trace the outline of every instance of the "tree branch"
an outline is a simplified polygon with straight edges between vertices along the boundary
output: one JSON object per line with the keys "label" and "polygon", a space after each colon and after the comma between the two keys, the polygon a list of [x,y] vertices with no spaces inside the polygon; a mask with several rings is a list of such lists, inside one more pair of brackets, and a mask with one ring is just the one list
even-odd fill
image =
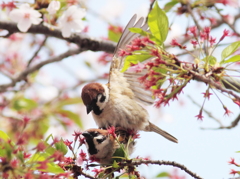
{"label": "tree branch", "polygon": [[179,168],[187,173],[191,176],[197,179],[203,179],[203,178],[199,176],[195,173],[191,171],[186,167],[183,165],[173,161],[165,161],[161,160],[163,161],[157,160],[142,160],[138,161],[133,161],[127,162],[129,161],[122,163],[124,162],[120,162],[119,165],[122,166],[136,166],[144,164],[164,165],[168,165],[173,166]]}
{"label": "tree branch", "polygon": [[[75,34],[73,35],[69,38],[64,38],[62,35],[61,31],[54,29],[56,30],[52,30],[47,27],[40,24],[41,25],[32,25],[29,29],[27,33],[39,34],[43,34],[48,36],[55,37],[60,39],[65,40],[69,42],[77,44],[82,50],[100,51],[104,51],[109,53],[113,53],[114,49],[115,49],[116,43],[110,41],[102,40],[98,40],[90,37],[84,34]],[[8,22],[1,22],[0,20],[0,29],[4,29],[7,30],[12,33],[20,32],[18,28],[16,23]]]}
{"label": "tree branch", "polygon": [[210,78],[196,72],[192,70],[187,69],[187,68],[185,69],[190,71],[189,72],[196,78],[196,80],[207,83],[208,84],[214,87],[222,92],[224,92],[232,96],[239,101],[240,101],[240,97],[231,91],[226,89],[227,88],[222,87],[221,85],[215,82]]}
{"label": "tree branch", "polygon": [[[113,53],[116,45],[116,43],[109,41],[103,40],[99,40],[91,38],[86,35],[82,34],[75,34],[73,35],[69,38],[64,38],[59,30],[50,30],[49,28],[42,25],[32,25],[28,31],[27,33],[39,34],[43,34],[49,36],[54,37],[65,40],[69,42],[77,44],[81,49],[82,51],[86,50],[99,51],[104,51],[109,53]],[[14,86],[17,82],[22,80],[24,75],[25,78],[27,74],[31,73],[32,68],[27,70],[23,72],[15,79],[10,83],[5,85],[0,85],[0,92],[2,92],[6,90],[6,88]],[[16,23],[6,22],[0,22],[0,29],[4,29],[7,30],[12,33],[13,32],[20,32],[17,27],[16,25],[18,25]],[[223,82],[225,85],[225,87],[230,89],[236,91],[234,88],[229,85],[226,85],[223,80]],[[237,83],[237,89],[240,85],[240,83],[239,79],[234,81],[238,81],[233,84],[234,87]],[[206,82],[206,79],[200,77],[199,76],[198,81]],[[219,85],[218,84],[218,89],[223,89],[220,91],[226,91],[226,89],[224,89]],[[42,67],[41,64],[37,64],[41,66],[41,67],[37,67],[38,69]],[[240,97],[236,96],[237,100],[238,99]],[[195,76],[197,75],[198,76],[200,74],[195,74]],[[229,81],[229,78],[225,80]],[[228,93],[233,94],[232,92],[229,93],[229,90]],[[232,85],[231,81],[230,82]]]}
{"label": "tree branch", "polygon": [[73,177],[77,179],[79,175],[80,177],[81,175],[87,178],[91,179],[95,179],[96,178],[88,174],[83,172],[81,167],[76,165],[73,165],[72,170],[72,171],[74,175]]}
{"label": "tree branch", "polygon": [[63,59],[72,55],[78,54],[79,53],[83,51],[79,49],[79,48],[77,49],[73,49],[66,52],[56,57],[54,57],[39,63],[34,66],[31,67],[26,69],[22,72],[15,78],[13,78],[11,82],[7,84],[0,85],[0,92],[3,92],[7,90],[7,88],[15,86],[17,82],[19,82],[26,79],[29,74],[34,72],[38,70],[45,65],[48,64],[55,62],[60,61]]}

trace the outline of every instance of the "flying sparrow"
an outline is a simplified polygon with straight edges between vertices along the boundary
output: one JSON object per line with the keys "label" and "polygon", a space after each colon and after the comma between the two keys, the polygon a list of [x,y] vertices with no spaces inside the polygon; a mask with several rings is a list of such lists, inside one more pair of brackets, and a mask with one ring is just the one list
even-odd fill
{"label": "flying sparrow", "polygon": [[154,100],[152,97],[152,92],[145,90],[142,84],[138,80],[139,77],[144,75],[144,71],[137,73],[126,71],[122,73],[121,70],[123,66],[124,61],[124,57],[119,55],[119,50],[125,50],[132,40],[140,36],[141,35],[133,33],[128,30],[131,26],[132,27],[140,28],[146,31],[148,29],[148,25],[145,22],[143,25],[144,19],[140,18],[136,23],[136,15],[134,15],[125,28],[115,50],[113,59],[111,64],[109,76],[109,80],[107,84],[93,83],[88,84],[83,87],[81,96],[84,104],[87,110],[88,115],[91,111],[95,121],[99,128],[107,128],[110,126],[121,127],[126,129],[130,129],[146,131],[152,131],[157,133],[161,135],[171,141],[176,143],[179,141],[174,137],[150,122],[148,113],[140,104],[147,105],[153,104]]}
{"label": "flying sparrow", "polygon": [[[114,160],[118,160],[119,157],[124,157],[124,153],[124,152],[116,153],[116,150],[121,148],[120,147],[118,143],[123,144],[125,152],[126,150],[127,148],[127,154],[130,156],[134,149],[135,142],[133,139],[129,139],[130,134],[129,133],[129,132],[125,130],[120,128],[116,128],[116,130],[114,134],[116,134],[116,136],[114,136],[107,131],[109,130],[97,129],[89,129],[82,133],[82,134],[85,138],[87,149],[90,156],[94,158],[98,162],[101,164],[112,164]],[[119,156],[119,154],[122,154],[123,156]],[[116,157],[115,159],[113,158]]]}

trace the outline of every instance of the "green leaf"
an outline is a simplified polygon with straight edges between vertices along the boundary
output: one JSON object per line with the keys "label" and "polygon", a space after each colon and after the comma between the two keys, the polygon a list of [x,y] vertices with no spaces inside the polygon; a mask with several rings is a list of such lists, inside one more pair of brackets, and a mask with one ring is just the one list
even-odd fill
{"label": "green leaf", "polygon": [[[35,171],[36,170],[44,172],[57,174],[62,173],[64,173],[64,171],[61,167],[56,164],[52,162],[49,162],[45,165],[47,165],[47,168],[45,169],[37,169],[37,166],[38,168],[40,164],[38,163],[37,163],[32,167]],[[40,161],[44,161],[46,160],[42,160]]]}
{"label": "green leaf", "polygon": [[47,153],[34,153],[36,154],[32,155],[28,162],[33,162],[44,161],[50,157],[51,155]]}
{"label": "green leaf", "polygon": [[214,56],[208,56],[203,59],[202,60],[210,65],[212,65],[212,66],[216,64],[217,60]]}
{"label": "green leaf", "polygon": [[166,11],[165,12],[171,11],[170,10],[178,3],[180,2],[177,0],[173,0],[165,4],[164,8],[162,8]]}
{"label": "green leaf", "polygon": [[121,36],[121,33],[117,33],[111,30],[108,31],[108,36],[109,40],[116,42],[118,42]]}
{"label": "green leaf", "polygon": [[240,41],[236,41],[238,42],[235,42],[226,47],[222,52],[222,56],[221,54],[222,58],[222,59],[221,64],[223,60],[224,62],[224,60],[235,52],[236,52],[236,51],[240,46]]}
{"label": "green leaf", "polygon": [[159,178],[164,177],[169,177],[170,176],[169,173],[166,172],[162,172],[160,173],[155,177]]}
{"label": "green leaf", "polygon": [[240,60],[240,55],[237,55],[233,56],[227,60],[222,62],[222,64],[231,63],[235,62],[239,62]]}
{"label": "green leaf", "polygon": [[150,58],[151,57],[153,56],[151,55],[142,55],[136,54],[138,55],[131,55],[127,56],[125,60],[124,61],[124,65],[121,71],[123,72],[127,70],[131,65],[132,64],[137,64],[138,62],[142,62]]}
{"label": "green leaf", "polygon": [[162,42],[153,35],[152,34],[142,30],[141,28],[137,28],[133,27],[135,28],[129,28],[129,29],[131,32],[140,34],[140,35],[149,37],[149,39],[153,41],[157,44],[162,44]]}
{"label": "green leaf", "polygon": [[64,171],[61,167],[56,164],[52,162],[47,164],[47,170],[46,168],[45,172],[55,173],[54,174],[64,173]]}
{"label": "green leaf", "polygon": [[162,9],[159,8],[157,1],[156,2],[153,8],[149,14],[148,17],[148,24],[151,32],[153,36],[155,36],[160,42],[159,46],[160,45],[162,45],[162,44],[166,39],[168,32],[169,27],[168,20],[168,19],[165,13]]}
{"label": "green leaf", "polygon": [[4,140],[4,141],[8,141],[10,139],[8,135],[4,132],[0,130],[0,138]]}
{"label": "green leaf", "polygon": [[135,50],[137,51],[133,51],[132,54],[135,55],[149,55],[149,51],[141,50]]}
{"label": "green leaf", "polygon": [[75,104],[82,103],[82,102],[81,98],[70,98],[66,99],[58,103],[58,107],[63,107],[63,106]]}
{"label": "green leaf", "polygon": [[119,168],[119,167],[118,163],[114,160],[113,164],[112,165],[113,168]]}
{"label": "green leaf", "polygon": [[6,159],[11,159],[12,157],[13,152],[14,148],[12,146],[15,146],[11,144],[11,146],[6,140],[4,143],[3,140],[0,144],[1,144],[0,147],[1,148],[0,152],[0,156],[3,157],[8,158]]}
{"label": "green leaf", "polygon": [[82,129],[83,127],[81,120],[78,114],[74,113],[73,112],[68,110],[61,109],[57,111],[57,113],[61,113],[60,114],[65,116],[72,120],[76,124]]}
{"label": "green leaf", "polygon": [[124,147],[124,145],[120,144],[123,146],[117,149],[116,150],[114,154],[113,155],[114,160],[115,160],[114,156],[117,157],[125,157],[125,152],[123,151]]}
{"label": "green leaf", "polygon": [[13,109],[14,109],[18,111],[21,110],[31,110],[37,107],[37,103],[34,101],[30,99],[24,98],[19,98],[14,101],[13,102],[13,107],[12,105]]}
{"label": "green leaf", "polygon": [[52,134],[48,134],[50,135],[45,139],[45,142],[49,142],[48,141],[51,137],[52,141],[54,138]]}
{"label": "green leaf", "polygon": [[133,28],[129,28],[129,32],[130,31],[134,33],[137,33],[143,36],[147,36],[149,33],[140,28],[132,27]]}
{"label": "green leaf", "polygon": [[56,151],[57,150],[61,152],[65,155],[68,151],[68,149],[66,145],[64,143],[62,139],[58,142],[56,143],[55,144]]}
{"label": "green leaf", "polygon": [[46,143],[44,144],[48,147],[45,149],[46,153],[47,153],[51,155],[53,155],[56,151],[56,149],[55,148],[51,146]]}

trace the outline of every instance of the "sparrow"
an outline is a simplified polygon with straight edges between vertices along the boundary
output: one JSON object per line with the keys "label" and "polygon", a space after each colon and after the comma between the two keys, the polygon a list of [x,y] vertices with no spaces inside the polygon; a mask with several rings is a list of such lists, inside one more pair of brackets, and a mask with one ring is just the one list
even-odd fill
{"label": "sparrow", "polygon": [[154,103],[154,100],[152,96],[152,92],[144,89],[144,87],[138,80],[139,77],[145,75],[144,71],[137,73],[126,71],[122,73],[121,70],[123,66],[125,58],[119,55],[119,50],[123,50],[127,48],[131,41],[141,35],[133,33],[128,30],[131,27],[140,28],[145,31],[148,29],[148,25],[145,23],[143,24],[145,18],[141,18],[136,22],[137,15],[134,15],[126,26],[120,39],[115,50],[113,58],[111,63],[109,77],[107,84],[95,83],[90,83],[84,86],[82,90],[81,97],[85,106],[86,106],[87,114],[91,112],[94,119],[99,128],[103,128],[105,129],[110,126],[121,127],[127,129],[141,130],[144,131],[155,132],[161,135],[167,139],[173,142],[177,143],[178,141],[176,138],[160,128],[149,121],[149,116],[147,111],[140,105],[150,105]]}
{"label": "sparrow", "polygon": [[[103,164],[112,164],[115,159],[116,161],[121,157],[126,157],[123,155],[125,155],[121,148],[120,147],[119,143],[123,145],[125,152],[127,148],[127,154],[130,155],[132,154],[136,142],[133,140],[128,141],[129,139],[130,134],[125,130],[120,128],[116,128],[116,131],[115,131],[117,139],[106,130],[102,129],[97,129],[91,128],[93,129],[89,129],[82,133],[84,137],[86,142],[84,143],[86,144],[89,156],[95,158],[98,163]],[[121,152],[116,152],[118,150]]]}

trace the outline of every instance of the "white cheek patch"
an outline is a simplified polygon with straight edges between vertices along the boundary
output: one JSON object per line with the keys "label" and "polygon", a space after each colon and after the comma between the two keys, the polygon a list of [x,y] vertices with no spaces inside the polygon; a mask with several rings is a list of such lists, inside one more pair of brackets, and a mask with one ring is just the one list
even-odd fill
{"label": "white cheek patch", "polygon": [[[100,110],[101,110],[105,107],[107,102],[108,102],[109,98],[109,90],[107,86],[106,85],[102,85],[104,89],[105,92],[102,94],[98,95],[97,103],[96,103]],[[100,99],[103,97],[101,96],[105,96],[105,98],[104,102],[100,102]]]}
{"label": "white cheek patch", "polygon": [[94,140],[94,144],[96,148],[100,153],[109,142],[108,143],[108,139],[103,140],[103,142],[99,143],[98,144],[97,139],[103,139],[104,137],[105,136],[100,136],[102,135],[95,137]]}

